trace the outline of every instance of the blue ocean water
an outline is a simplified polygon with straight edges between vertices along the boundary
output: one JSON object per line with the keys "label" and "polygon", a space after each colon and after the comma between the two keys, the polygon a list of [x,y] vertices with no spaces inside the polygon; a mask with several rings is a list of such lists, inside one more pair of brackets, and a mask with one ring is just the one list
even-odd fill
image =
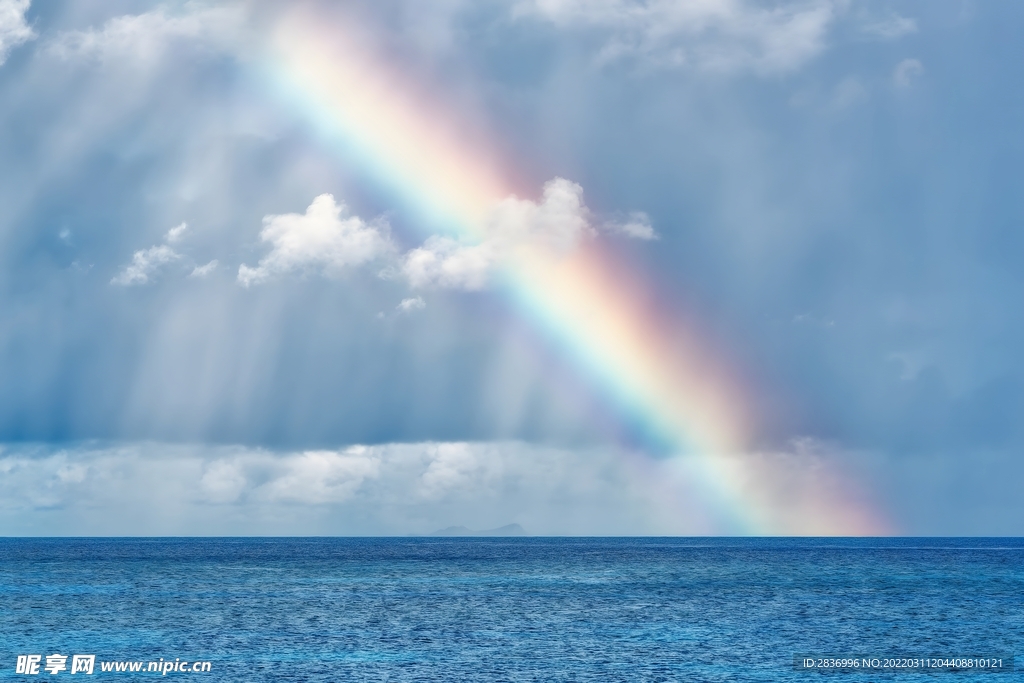
{"label": "blue ocean water", "polygon": [[[810,671],[794,669],[794,656],[919,657],[1013,655],[1024,670],[1024,539],[334,538],[270,539],[0,539],[0,680],[57,680],[71,672],[16,674],[17,655],[95,654],[97,668],[84,680],[325,681],[785,681],[971,680],[1024,681],[1021,671],[993,674],[974,671]],[[210,672],[100,672],[100,662],[161,660],[210,661]]]}

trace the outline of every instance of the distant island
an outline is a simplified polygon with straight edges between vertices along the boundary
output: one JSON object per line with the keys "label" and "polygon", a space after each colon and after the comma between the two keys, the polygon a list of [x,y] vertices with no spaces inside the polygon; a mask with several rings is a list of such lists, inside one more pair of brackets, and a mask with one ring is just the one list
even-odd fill
{"label": "distant island", "polygon": [[521,525],[514,523],[493,529],[485,530],[472,530],[464,526],[453,526],[432,532],[429,536],[445,536],[452,537],[456,536],[479,537],[522,536],[528,535]]}

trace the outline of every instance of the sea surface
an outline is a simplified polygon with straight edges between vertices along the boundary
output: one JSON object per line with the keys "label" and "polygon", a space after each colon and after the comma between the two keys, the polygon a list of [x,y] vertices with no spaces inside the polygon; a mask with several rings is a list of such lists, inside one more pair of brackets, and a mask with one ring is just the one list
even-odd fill
{"label": "sea surface", "polygon": [[[0,680],[332,681],[891,681],[1024,680],[1024,539],[496,538],[241,538],[77,539],[0,539]],[[900,659],[1004,658],[999,674],[972,668],[801,669],[794,665],[806,658]],[[209,672],[102,672],[102,662],[174,662],[209,662]],[[18,655],[67,656],[65,671],[16,674]],[[95,655],[94,674],[70,673],[73,654]],[[1009,671],[1014,655],[1021,670]]]}

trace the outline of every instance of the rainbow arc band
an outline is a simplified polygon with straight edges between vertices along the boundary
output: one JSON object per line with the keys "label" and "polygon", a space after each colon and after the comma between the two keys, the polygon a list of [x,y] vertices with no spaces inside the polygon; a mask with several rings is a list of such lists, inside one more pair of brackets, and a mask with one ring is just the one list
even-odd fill
{"label": "rainbow arc band", "polygon": [[[697,343],[696,336],[644,315],[634,296],[621,284],[630,279],[593,245],[565,256],[534,246],[521,246],[504,265],[501,277],[504,294],[631,424],[639,425],[649,441],[676,455],[681,478],[689,481],[688,491],[677,488],[666,494],[667,514],[681,514],[672,498],[697,494],[714,514],[716,531],[743,534],[878,534],[889,530],[879,515],[848,490],[849,478],[837,472],[827,475],[830,487],[800,486],[799,495],[792,495],[794,472],[786,470],[791,460],[745,454],[746,411],[743,396],[730,382],[722,362]],[[335,144],[347,163],[354,163],[423,217],[424,227],[447,226],[462,240],[482,239],[489,217],[497,204],[515,193],[487,154],[464,142],[438,103],[418,101],[408,94],[417,90],[363,49],[352,32],[297,10],[285,15],[273,34],[265,66],[276,91]]]}

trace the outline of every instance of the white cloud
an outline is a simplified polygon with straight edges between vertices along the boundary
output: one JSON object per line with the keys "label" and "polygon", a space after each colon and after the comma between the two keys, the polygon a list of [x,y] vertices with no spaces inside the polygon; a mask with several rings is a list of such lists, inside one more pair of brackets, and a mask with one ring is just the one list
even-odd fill
{"label": "white cloud", "polygon": [[205,464],[202,469],[202,475],[198,482],[198,487],[205,501],[216,504],[231,503],[237,501],[249,485],[242,459],[237,457],[229,459],[224,458],[211,461]]}
{"label": "white cloud", "polygon": [[162,59],[179,41],[211,46],[230,47],[238,38],[243,16],[237,7],[194,9],[178,15],[168,14],[164,8],[137,15],[125,15],[111,18],[100,28],[70,31],[59,34],[48,46],[48,50],[59,57],[69,60],[87,58],[129,67],[148,66]]}
{"label": "white cloud", "polygon": [[242,285],[248,287],[274,276],[297,271],[304,272],[311,271],[331,275],[351,266],[356,266],[375,260],[392,252],[393,246],[387,232],[387,224],[382,221],[368,223],[356,216],[345,216],[347,206],[336,202],[331,194],[322,194],[314,199],[304,214],[267,215],[263,220],[264,227],[260,234],[261,241],[272,244],[272,250],[254,268],[243,264],[239,267],[237,279]]}
{"label": "white cloud", "polygon": [[403,299],[398,305],[397,309],[403,312],[410,312],[414,310],[422,310],[426,306],[425,302],[421,297],[417,296],[417,297]]}
{"label": "white cloud", "polygon": [[610,232],[619,234],[636,239],[647,240],[653,240],[659,238],[651,223],[649,216],[644,212],[630,212],[624,219],[608,221],[604,226],[604,229]]}
{"label": "white cloud", "polygon": [[477,495],[487,492],[490,483],[501,476],[500,458],[494,458],[482,444],[456,443],[442,443],[429,446],[430,461],[426,469],[419,478],[418,494],[423,498],[435,500],[445,497],[469,493]]}
{"label": "white cloud", "polygon": [[414,288],[431,286],[477,290],[486,286],[492,273],[513,252],[522,245],[538,246],[564,253],[573,249],[583,237],[593,233],[588,222],[589,213],[582,200],[582,186],[561,178],[555,178],[545,184],[541,203],[510,197],[499,203],[492,212],[485,227],[483,240],[477,244],[467,244],[445,237],[431,237],[423,246],[406,253],[400,269]]}
{"label": "white cloud", "polygon": [[181,240],[188,228],[186,223],[182,221],[182,223],[170,229],[165,236],[165,241],[169,244],[174,244]]}
{"label": "white cloud", "polygon": [[642,3],[631,0],[519,0],[514,11],[515,15],[539,17],[563,27],[596,30],[605,34],[598,60],[609,61],[630,57],[656,66],[691,67],[714,71],[732,71],[749,69],[762,73],[787,71],[800,66],[823,50],[827,29],[837,13],[837,4],[828,0],[811,0],[781,4],[769,4],[743,0],[702,0],[698,2],[680,2],[676,0],[650,0]]}
{"label": "white cloud", "polygon": [[214,259],[203,265],[198,265],[194,267],[189,276],[193,278],[205,278],[217,269],[219,265],[218,259]]}
{"label": "white cloud", "polygon": [[25,20],[25,13],[30,5],[30,0],[0,0],[0,64],[4,63],[11,50],[35,37],[34,32]]}
{"label": "white cloud", "polygon": [[420,288],[430,286],[476,290],[482,289],[487,285],[490,273],[499,258],[493,244],[466,245],[450,238],[434,236],[428,239],[423,246],[412,250],[405,255],[401,268],[413,288]]}
{"label": "white cloud", "polygon": [[[187,230],[187,224],[184,222],[169,229],[165,236],[165,244],[154,246],[148,249],[136,251],[133,255],[132,262],[123,268],[121,272],[111,280],[109,284],[126,286],[147,284],[150,280],[164,265],[180,260],[182,256],[169,245],[180,241]],[[215,260],[203,266],[197,267],[192,271],[191,276],[203,277],[216,268],[217,261]]]}
{"label": "white cloud", "polygon": [[[559,254],[570,253],[585,238],[596,234],[590,223],[591,215],[583,200],[581,185],[562,178],[555,178],[544,184],[541,202],[510,196],[494,205],[482,228],[482,239],[474,242],[436,235],[430,237],[420,246],[399,255],[389,236],[387,223],[381,219],[369,223],[356,216],[345,217],[346,207],[328,194],[317,196],[304,214],[267,215],[263,220],[262,241],[272,243],[272,250],[253,267],[243,264],[239,267],[237,280],[248,288],[273,276],[296,272],[317,272],[329,275],[385,257],[390,261],[380,274],[384,277],[402,277],[415,289],[430,287],[475,290],[487,288],[494,273],[522,247],[539,248]],[[633,212],[624,220],[607,222],[604,229],[640,239],[653,239],[657,237],[645,212]],[[419,297],[405,300],[398,306],[403,312],[422,305]]]}
{"label": "white cloud", "polygon": [[582,237],[592,232],[588,224],[588,211],[582,200],[583,190],[580,185],[562,178],[555,178],[545,183],[541,203],[510,197],[499,203],[493,212],[487,227],[490,239],[503,246],[512,246],[525,242],[542,245],[563,252],[573,249]]}
{"label": "white cloud", "polygon": [[252,493],[255,498],[262,501],[307,504],[341,503],[350,498],[365,480],[378,477],[380,462],[370,449],[362,446],[355,446],[340,452],[330,451],[309,451],[290,456],[280,461],[272,479],[256,487]]}
{"label": "white cloud", "polygon": [[148,249],[136,251],[133,255],[132,262],[123,269],[121,273],[116,276],[111,280],[111,284],[124,286],[139,285],[148,283],[153,275],[164,265],[179,259],[180,255],[167,245],[157,245]]}
{"label": "white cloud", "polygon": [[918,77],[924,73],[924,68],[920,60],[907,58],[901,61],[895,68],[893,74],[893,80],[896,85],[900,87],[908,87],[916,77]]}

